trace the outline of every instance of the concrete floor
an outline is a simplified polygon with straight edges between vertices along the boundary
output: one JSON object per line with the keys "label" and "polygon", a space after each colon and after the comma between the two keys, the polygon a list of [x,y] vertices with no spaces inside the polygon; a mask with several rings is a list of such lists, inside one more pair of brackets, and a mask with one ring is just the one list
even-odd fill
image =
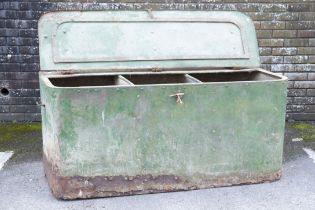
{"label": "concrete floor", "polygon": [[[39,209],[50,210],[73,209],[77,210],[90,209],[115,209],[120,210],[129,209],[171,210],[182,209],[239,209],[244,210],[273,209],[282,210],[296,209],[315,210],[315,163],[312,158],[312,154],[315,150],[315,141],[296,141],[298,137],[301,137],[301,133],[287,125],[284,152],[284,156],[283,175],[280,181],[270,183],[258,184],[190,191],[186,192],[165,193],[111,198],[90,199],[86,200],[66,201],[58,200],[53,197],[49,189],[44,176],[42,163],[40,157],[40,149],[37,153],[33,151],[28,155],[24,151],[22,156],[18,154],[8,161],[0,172],[0,210],[14,210],[18,209],[29,210],[35,210]],[[30,133],[33,138],[40,138],[40,131]],[[309,149],[307,155],[305,148]],[[25,136],[20,138],[30,138]]]}

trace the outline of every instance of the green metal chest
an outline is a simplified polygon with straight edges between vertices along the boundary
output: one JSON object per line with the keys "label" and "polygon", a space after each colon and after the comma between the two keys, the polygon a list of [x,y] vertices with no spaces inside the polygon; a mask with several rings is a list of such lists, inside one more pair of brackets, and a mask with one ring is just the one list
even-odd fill
{"label": "green metal chest", "polygon": [[155,12],[133,11],[99,12],[59,12],[46,14],[39,20],[40,65],[40,85],[42,105],[43,143],[45,173],[53,193],[56,197],[66,199],[115,196],[195,189],[272,181],[280,178],[281,173],[287,81],[286,77],[259,69],[260,65],[255,31],[252,21],[246,16],[238,12],[164,11]]}

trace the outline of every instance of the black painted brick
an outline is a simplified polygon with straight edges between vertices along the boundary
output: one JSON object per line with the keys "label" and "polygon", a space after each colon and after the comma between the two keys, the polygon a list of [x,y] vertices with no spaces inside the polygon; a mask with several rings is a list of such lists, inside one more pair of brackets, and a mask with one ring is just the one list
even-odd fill
{"label": "black painted brick", "polygon": [[40,111],[40,106],[38,105],[26,105],[28,106],[22,105],[11,105],[10,108],[10,112],[13,113],[39,113]]}
{"label": "black painted brick", "polygon": [[4,63],[0,64],[0,72],[10,72],[14,71],[15,72],[19,72],[20,70],[20,64],[18,63]]}
{"label": "black painted brick", "polygon": [[315,96],[315,89],[307,89],[307,96]]}
{"label": "black painted brick", "polygon": [[10,106],[8,105],[0,105],[0,113],[9,113],[10,111]]}
{"label": "black painted brick", "polygon": [[305,105],[305,112],[315,113],[315,105]]}
{"label": "black painted brick", "polygon": [[304,111],[305,110],[305,106],[303,105],[287,105],[287,111],[288,113],[297,112],[299,113]]}
{"label": "black painted brick", "polygon": [[25,113],[25,121],[36,122],[37,122],[41,121],[41,117],[40,113]]}
{"label": "black painted brick", "polygon": [[299,73],[286,73],[283,75],[287,76],[289,80],[296,81],[300,81],[307,80],[307,74],[301,72]]}
{"label": "black painted brick", "polygon": [[39,91],[38,89],[12,89],[14,90],[10,91],[10,96],[15,97],[38,97],[40,96]]}
{"label": "black painted brick", "polygon": [[298,97],[298,96],[302,97],[306,95],[306,89],[288,89],[287,95],[290,96],[294,97]]}
{"label": "black painted brick", "polygon": [[25,117],[24,119],[25,114],[23,113],[0,113],[0,122],[6,122],[25,121]]}

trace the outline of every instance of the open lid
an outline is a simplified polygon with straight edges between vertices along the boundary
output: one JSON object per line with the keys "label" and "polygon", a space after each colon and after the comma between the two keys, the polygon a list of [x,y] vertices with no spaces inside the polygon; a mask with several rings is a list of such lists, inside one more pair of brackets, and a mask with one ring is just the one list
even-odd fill
{"label": "open lid", "polygon": [[151,12],[141,11],[88,11],[82,12],[77,11],[73,12],[55,12],[46,14],[41,17],[39,23],[40,64],[41,70],[106,70],[111,71],[118,69],[133,70],[147,68],[200,68],[223,67],[258,67],[260,64],[255,29],[250,18],[238,12],[232,12],[184,11],[155,11]]}

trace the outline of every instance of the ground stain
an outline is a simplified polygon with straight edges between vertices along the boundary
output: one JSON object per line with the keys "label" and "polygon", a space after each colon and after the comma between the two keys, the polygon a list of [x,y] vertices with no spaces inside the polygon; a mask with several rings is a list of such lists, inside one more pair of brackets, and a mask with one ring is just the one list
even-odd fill
{"label": "ground stain", "polygon": [[42,142],[41,127],[41,123],[0,123],[0,152],[9,151],[15,152],[10,161],[13,162],[18,162],[33,159],[40,159],[42,155]]}
{"label": "ground stain", "polygon": [[315,139],[315,124],[310,123],[298,122],[296,123],[292,123],[291,126],[293,128],[296,130],[304,141],[314,141]]}
{"label": "ground stain", "polygon": [[[312,128],[315,129],[315,124],[307,122],[293,122],[288,123],[287,121],[285,130],[284,149],[283,159],[285,163],[286,162],[291,160],[295,160],[298,158],[303,157],[307,157],[307,155],[303,149],[304,148],[309,148],[315,150],[315,137],[312,141],[311,138]],[[292,139],[296,139],[297,138],[302,138],[305,140],[301,141],[292,141]],[[306,135],[308,138],[304,139]]]}

